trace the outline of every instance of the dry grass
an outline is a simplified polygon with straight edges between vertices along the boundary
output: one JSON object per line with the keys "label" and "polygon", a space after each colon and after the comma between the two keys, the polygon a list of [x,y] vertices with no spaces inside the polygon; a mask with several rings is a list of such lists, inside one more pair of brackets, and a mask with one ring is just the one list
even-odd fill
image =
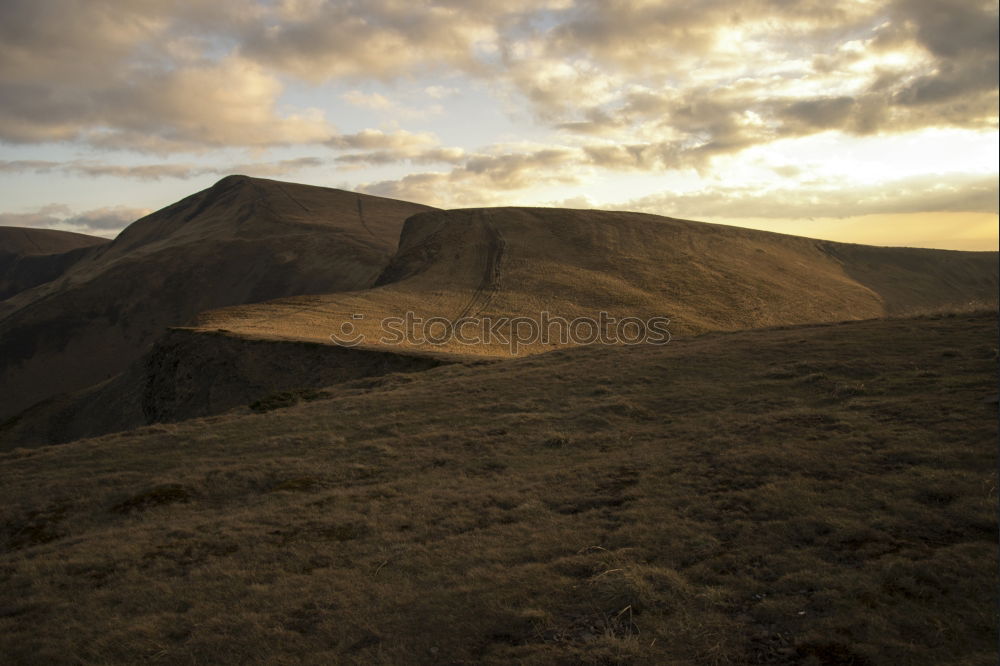
{"label": "dry grass", "polygon": [[[507,342],[435,345],[419,341],[383,343],[382,319],[410,312],[421,318],[526,317],[538,322],[542,311],[570,321],[579,316],[596,320],[602,311],[616,317],[668,317],[673,335],[771,326],[871,318],[893,313],[940,309],[975,299],[996,308],[998,254],[853,245],[637,213],[531,208],[492,208],[425,212],[407,219],[398,251],[374,288],[358,291],[301,296],[222,309],[198,315],[200,330],[224,329],[245,336],[325,342],[346,325],[372,346],[505,358],[511,355]],[[561,345],[553,341],[521,345],[521,353],[543,353]],[[500,326],[504,338],[512,337],[510,326]]]}
{"label": "dry grass", "polygon": [[0,654],[4,663],[31,664],[433,664],[992,664],[997,658],[996,402],[996,312],[714,334],[661,347],[581,348],[477,367],[443,366],[395,383],[333,385],[319,399],[260,414],[231,414],[0,456]]}

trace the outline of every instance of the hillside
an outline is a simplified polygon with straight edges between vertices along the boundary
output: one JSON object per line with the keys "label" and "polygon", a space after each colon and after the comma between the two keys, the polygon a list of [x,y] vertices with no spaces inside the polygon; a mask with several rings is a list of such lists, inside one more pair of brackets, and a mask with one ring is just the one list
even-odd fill
{"label": "hillside", "polygon": [[997,328],[995,311],[754,330],[679,338],[664,346],[591,346],[473,366],[451,364],[418,372],[342,382],[317,391],[275,396],[222,415],[51,447],[0,454],[0,652],[8,663],[419,664],[995,664],[997,655],[996,396]]}
{"label": "hillside", "polygon": [[[299,297],[208,312],[199,317],[199,330],[224,330],[244,336],[322,341],[347,328],[363,338],[362,346],[420,349],[503,358],[515,351],[503,338],[520,338],[509,326],[499,328],[506,336],[470,346],[430,328],[401,343],[384,334],[383,319],[411,312],[421,319],[444,318],[454,323],[463,317],[493,320],[523,316],[538,322],[542,311],[570,322],[579,316],[597,320],[601,311],[617,319],[667,317],[672,336],[786,324],[862,319],[926,309],[996,303],[998,283],[997,253],[858,246],[636,213],[554,209],[498,208],[427,212],[407,219],[399,250],[373,290]],[[536,353],[564,345],[554,328],[550,341],[529,340],[518,345],[515,353]],[[522,333],[528,338],[531,325],[524,324]],[[436,344],[434,339],[447,338],[447,344]]]}
{"label": "hillside", "polygon": [[57,278],[89,250],[109,242],[107,239],[70,232],[55,230],[0,226],[0,302],[23,291]]}
{"label": "hillside", "polygon": [[0,304],[0,419],[5,419],[38,402],[64,392],[82,389],[120,373],[150,348],[169,326],[187,324],[203,310],[294,295],[361,289],[372,285],[394,252],[403,220],[428,207],[325,188],[234,176],[133,223],[113,241],[88,252],[58,278],[22,292]]}
{"label": "hillside", "polygon": [[[216,414],[279,391],[321,387],[334,381],[452,362],[497,359],[542,352],[593,340],[614,344],[635,330],[617,326],[628,317],[644,325],[659,317],[663,340],[719,330],[872,318],[890,314],[996,304],[998,254],[861,246],[627,212],[509,208],[413,212],[410,203],[358,198],[350,193],[239,178],[223,180],[213,189],[132,225],[105,251],[105,258],[121,256],[130,271],[157,276],[152,306],[135,294],[99,292],[108,270],[78,288],[57,285],[41,312],[82,311],[81,291],[92,298],[91,310],[110,309],[115,312],[100,341],[63,332],[64,352],[38,356],[8,373],[7,387],[28,387],[47,368],[73,371],[74,349],[89,347],[90,386],[61,385],[62,396],[46,386],[48,400],[26,411],[9,410],[0,426],[0,450],[68,441],[148,424]],[[272,262],[297,243],[296,259],[284,266],[296,279],[279,284],[284,291],[303,295],[273,301],[265,298],[277,275]],[[438,319],[435,327],[412,326],[404,337],[401,325],[388,332],[384,322],[410,314],[424,321]],[[250,254],[229,237],[236,234],[267,239]],[[197,259],[209,251],[227,260],[211,268],[212,281]],[[145,309],[143,335],[136,335],[135,312],[117,313],[129,306]],[[249,304],[202,312],[208,302],[226,299]],[[35,330],[9,317],[11,340]],[[354,346],[335,348],[330,336],[347,330]],[[85,332],[101,326],[101,317],[77,315]],[[166,327],[197,317],[196,324],[161,338]],[[134,336],[123,355],[115,345],[126,332]],[[615,320],[600,330],[586,321],[600,321],[602,314]],[[456,331],[472,336],[475,345],[456,338]],[[657,331],[648,328],[641,340],[649,341]],[[504,319],[523,318],[513,329]],[[108,373],[94,379],[94,365]],[[259,210],[281,212],[262,219]],[[59,334],[61,324],[41,337]],[[561,323],[542,325],[542,316]],[[28,405],[38,391],[19,402]],[[584,326],[570,330],[577,317]]]}
{"label": "hillside", "polygon": [[80,248],[103,244],[110,241],[104,238],[59,230],[0,226],[0,254],[19,256],[57,254]]}
{"label": "hillside", "polygon": [[464,359],[439,354],[429,355],[398,353],[387,350],[354,349],[310,342],[262,340],[215,332],[196,332],[182,329],[168,331],[150,351],[114,378],[72,393],[56,396],[26,410],[0,424],[0,451],[68,442],[80,438],[136,428],[153,423],[178,421],[220,413],[284,391],[295,392],[363,378],[374,380],[391,373],[417,372]]}

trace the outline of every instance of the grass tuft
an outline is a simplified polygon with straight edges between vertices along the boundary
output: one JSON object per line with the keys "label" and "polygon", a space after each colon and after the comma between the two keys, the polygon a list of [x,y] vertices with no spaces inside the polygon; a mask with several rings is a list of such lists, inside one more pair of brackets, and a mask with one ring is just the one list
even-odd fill
{"label": "grass tuft", "polygon": [[186,503],[191,501],[193,497],[192,491],[186,486],[175,483],[159,485],[134,495],[110,507],[112,512],[124,514],[140,511],[144,511],[154,507],[177,503]]}

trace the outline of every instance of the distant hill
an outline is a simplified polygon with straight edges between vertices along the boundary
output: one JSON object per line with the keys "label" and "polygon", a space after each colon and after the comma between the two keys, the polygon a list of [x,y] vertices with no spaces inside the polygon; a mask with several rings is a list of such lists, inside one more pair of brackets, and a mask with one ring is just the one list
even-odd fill
{"label": "distant hill", "polygon": [[[357,292],[307,296],[229,308],[201,315],[198,328],[264,338],[324,341],[347,324],[365,337],[364,346],[383,347],[382,320],[411,311],[422,318],[523,317],[538,319],[542,310],[568,320],[608,313],[616,318],[664,316],[670,319],[669,330],[676,335],[802,323],[862,319],[935,308],[997,303],[997,253],[861,246],[637,213],[533,208],[497,208],[426,212],[408,219],[404,228],[400,248],[374,288]],[[417,340],[389,346],[502,358],[511,354],[507,344],[426,344]],[[525,345],[517,351],[534,354],[561,345],[552,341]]]}
{"label": "distant hill", "polygon": [[104,244],[111,241],[104,238],[60,230],[3,226],[0,226],[0,254],[17,256],[57,254],[84,247]]}
{"label": "distant hill", "polygon": [[0,226],[0,302],[25,290],[55,279],[93,248],[108,243],[108,239],[70,232],[56,230]]}
{"label": "distant hill", "polygon": [[170,327],[190,323],[203,310],[303,294],[362,289],[372,285],[393,255],[404,219],[429,207],[332,189],[230,175],[209,188],[143,218],[126,228],[114,241],[89,250],[57,278],[20,292],[0,304],[0,420],[46,398],[101,382],[124,370]]}

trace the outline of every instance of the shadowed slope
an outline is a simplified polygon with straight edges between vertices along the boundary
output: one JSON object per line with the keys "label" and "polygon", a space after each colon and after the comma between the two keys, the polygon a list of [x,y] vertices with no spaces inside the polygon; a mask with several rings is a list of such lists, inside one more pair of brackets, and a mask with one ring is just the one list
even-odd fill
{"label": "shadowed slope", "polygon": [[997,302],[998,253],[911,248],[886,248],[863,245],[827,242],[823,245],[827,252],[843,264],[845,272],[852,278],[879,294],[886,312],[893,314],[924,310],[931,310],[973,302],[987,304]]}
{"label": "shadowed slope", "polygon": [[110,242],[106,239],[88,235],[55,230],[0,226],[0,302],[25,290],[55,279],[92,249]]}
{"label": "shadowed slope", "polygon": [[[542,311],[571,320],[576,317],[597,318],[602,310],[617,318],[667,316],[674,335],[788,324],[869,318],[919,307],[996,301],[997,281],[996,254],[852,246],[780,234],[633,213],[550,209],[499,208],[428,212],[407,219],[399,251],[374,288],[361,292],[301,297],[209,312],[198,319],[200,328],[222,328],[242,335],[324,341],[348,327],[364,337],[363,346],[384,345],[500,357],[511,353],[504,341],[466,346],[453,341],[438,347],[416,339],[400,342],[383,333],[381,321],[411,311],[421,318],[504,317],[526,316],[538,320]],[[519,351],[531,353],[551,349],[559,340],[524,344]]]}
{"label": "shadowed slope", "polygon": [[236,413],[0,456],[0,650],[9,663],[178,664],[633,664],[637,666],[730,664],[995,665],[997,653],[996,401],[997,333],[995,313],[708,334],[663,346],[574,348],[471,368],[456,365],[327,387],[316,400],[262,414]]}
{"label": "shadowed slope", "polygon": [[257,340],[220,333],[181,330],[171,330],[156,342],[150,351],[110,380],[44,401],[0,424],[0,451],[60,443],[117,431],[128,430],[155,423],[180,421],[219,413],[268,399],[276,394],[296,395],[303,391],[363,378],[375,382],[384,374],[416,372],[463,359],[449,359],[441,355],[402,354],[387,350],[352,349],[308,342]]}
{"label": "shadowed slope", "polygon": [[74,249],[109,243],[108,239],[77,233],[59,230],[17,227],[0,226],[0,253],[10,255],[22,256],[29,255],[45,255],[66,252]]}
{"label": "shadowed slope", "polygon": [[97,383],[124,369],[170,326],[189,323],[198,311],[298,294],[360,289],[371,286],[395,250],[403,219],[428,207],[331,189],[232,176],[207,189],[137,221],[110,243],[90,252],[60,278],[24,292],[0,304],[0,419],[47,397]]}

